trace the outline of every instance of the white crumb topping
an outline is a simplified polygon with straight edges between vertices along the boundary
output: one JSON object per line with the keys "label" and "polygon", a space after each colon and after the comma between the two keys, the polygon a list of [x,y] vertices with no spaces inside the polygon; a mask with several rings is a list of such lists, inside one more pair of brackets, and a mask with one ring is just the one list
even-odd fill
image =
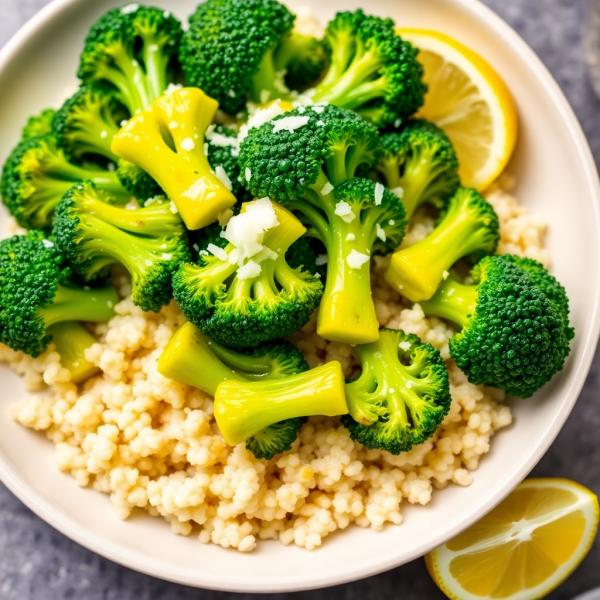
{"label": "white crumb topping", "polygon": [[287,116],[289,117],[284,117],[273,122],[273,134],[283,131],[293,132],[307,125],[311,118],[307,116]]}
{"label": "white crumb topping", "polygon": [[337,203],[334,212],[337,216],[341,217],[346,223],[350,223],[357,217],[352,210],[352,207],[346,202],[342,200]]}
{"label": "white crumb topping", "polygon": [[226,251],[222,248],[210,242],[207,247],[208,252],[209,252],[214,256],[220,260],[225,262],[228,261],[228,255]]}
{"label": "white crumb topping", "polygon": [[376,224],[376,234],[379,239],[384,242],[385,242],[387,238],[385,230],[379,225],[381,224]]}
{"label": "white crumb topping", "polygon": [[219,165],[215,169],[215,173],[217,177],[230,192],[232,189],[232,183],[227,173],[223,167]]}
{"label": "white crumb topping", "polygon": [[237,272],[237,276],[239,280],[251,279],[256,277],[261,274],[262,269],[261,265],[253,260],[249,260],[246,264],[239,268]]}
{"label": "white crumb topping", "polygon": [[323,187],[321,191],[321,194],[324,196],[328,195],[328,194],[334,190],[334,186],[329,182],[327,182]]}
{"label": "white crumb topping", "polygon": [[351,241],[355,241],[356,237],[355,234],[351,233],[348,233],[345,239],[345,240],[350,242]]}
{"label": "white crumb topping", "polygon": [[371,259],[367,254],[361,253],[353,249],[350,253],[346,258],[346,261],[350,268],[355,269],[360,269],[366,263]]}
{"label": "white crumb topping", "polygon": [[326,254],[321,254],[316,257],[315,262],[316,266],[321,266],[327,264],[328,260],[328,255]]}
{"label": "white crumb topping", "polygon": [[403,350],[405,351],[409,351],[411,347],[411,346],[410,342],[406,341],[399,343],[399,347]]}
{"label": "white crumb topping", "polygon": [[382,184],[378,182],[375,186],[375,193],[374,195],[375,205],[380,205],[382,201],[384,193],[385,188]]}
{"label": "white crumb topping", "polygon": [[137,3],[132,3],[122,7],[119,12],[124,15],[130,14],[136,12],[140,7],[141,6]]}
{"label": "white crumb topping", "polygon": [[195,147],[195,143],[193,139],[189,137],[187,138],[186,138],[181,142],[181,146],[184,150],[189,151],[193,150]]}

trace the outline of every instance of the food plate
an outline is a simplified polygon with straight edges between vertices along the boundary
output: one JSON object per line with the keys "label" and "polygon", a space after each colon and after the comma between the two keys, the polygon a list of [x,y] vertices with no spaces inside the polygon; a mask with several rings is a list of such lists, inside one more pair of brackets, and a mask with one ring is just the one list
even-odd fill
{"label": "food plate", "polygon": [[[452,487],[436,494],[428,507],[403,507],[405,523],[378,533],[357,528],[329,537],[321,549],[312,552],[268,542],[249,555],[200,544],[195,537],[174,537],[162,520],[136,515],[126,522],[119,521],[107,497],[78,487],[73,479],[57,471],[50,442],[11,421],[6,407],[25,393],[17,376],[4,367],[0,371],[2,391],[0,402],[0,479],[27,505],[50,524],[79,543],[119,563],[157,577],[200,587],[240,592],[287,592],[338,584],[378,573],[416,558],[453,537],[492,508],[524,478],[551,444],[570,412],[588,373],[598,338],[600,291],[600,190],[592,157],[582,132],[564,96],[540,61],[518,36],[485,6],[474,0],[406,0],[334,1],[300,0],[325,21],[337,11],[365,6],[372,12],[394,17],[400,26],[440,29],[483,55],[499,72],[514,94],[520,116],[521,134],[517,150],[508,170],[518,181],[516,192],[524,206],[549,224],[548,246],[555,274],[566,287],[572,302],[572,321],[578,332],[566,369],[529,401],[514,403],[515,425],[498,435],[469,488]],[[21,126],[29,115],[43,107],[58,105],[76,88],[75,72],[83,38],[91,23],[107,9],[123,3],[112,0],[56,0],[39,13],[0,53],[0,87],[3,91],[0,109],[0,159],[4,159],[18,138]],[[193,11],[197,0],[156,0],[183,19]],[[6,222],[6,212],[0,213],[0,225]]]}

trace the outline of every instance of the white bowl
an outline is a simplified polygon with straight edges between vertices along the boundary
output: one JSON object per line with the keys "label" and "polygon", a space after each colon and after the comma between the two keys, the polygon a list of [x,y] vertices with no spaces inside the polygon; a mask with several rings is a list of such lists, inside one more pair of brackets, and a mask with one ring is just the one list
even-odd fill
{"label": "white bowl", "polygon": [[[325,21],[337,11],[365,6],[370,11],[395,18],[399,25],[438,29],[456,37],[486,57],[508,83],[520,110],[521,132],[517,151],[509,170],[517,176],[519,199],[536,215],[550,223],[548,242],[555,274],[566,285],[572,301],[573,321],[578,333],[566,369],[532,399],[514,404],[516,424],[496,437],[470,488],[451,487],[436,494],[428,507],[404,507],[405,523],[380,533],[355,527],[327,538],[322,549],[311,552],[266,541],[251,555],[203,545],[194,538],[175,537],[163,520],[137,516],[126,522],[119,522],[107,497],[94,491],[80,489],[69,476],[59,473],[54,464],[52,445],[45,438],[12,422],[6,407],[24,393],[19,379],[6,368],[1,369],[0,452],[0,478],[19,498],[46,521],[77,542],[121,564],[161,578],[200,587],[241,592],[278,592],[317,588],[363,578],[413,560],[446,541],[487,513],[527,475],[551,444],[570,413],[586,377],[595,350],[599,327],[599,189],[596,171],[586,140],[563,94],[543,65],[518,35],[486,7],[475,0],[362,0],[300,0]],[[30,21],[0,53],[0,157],[1,161],[16,142],[26,117],[42,108],[59,105],[76,86],[75,72],[83,38],[90,24],[107,9],[122,3],[117,0],[56,0]],[[197,0],[156,0],[183,19],[193,11]]]}

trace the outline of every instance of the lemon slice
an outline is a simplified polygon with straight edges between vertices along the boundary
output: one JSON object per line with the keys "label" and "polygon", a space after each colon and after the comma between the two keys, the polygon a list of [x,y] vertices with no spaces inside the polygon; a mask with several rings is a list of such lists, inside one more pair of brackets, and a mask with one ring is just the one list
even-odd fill
{"label": "lemon slice", "polygon": [[397,33],[420,49],[418,59],[424,66],[424,77],[429,89],[423,106],[417,115],[433,122],[443,129],[454,144],[460,163],[460,175],[463,185],[483,191],[500,175],[511,157],[517,137],[517,115],[512,97],[505,83],[491,66],[480,56],[452,38],[436,31],[416,29],[399,29]]}
{"label": "lemon slice", "polygon": [[534,600],[544,597],[570,575],[589,551],[597,532],[599,511],[598,499],[591,491],[574,482],[561,479],[529,479],[524,482],[498,506],[479,522],[452,540],[426,556],[428,570],[440,589],[452,600]]}

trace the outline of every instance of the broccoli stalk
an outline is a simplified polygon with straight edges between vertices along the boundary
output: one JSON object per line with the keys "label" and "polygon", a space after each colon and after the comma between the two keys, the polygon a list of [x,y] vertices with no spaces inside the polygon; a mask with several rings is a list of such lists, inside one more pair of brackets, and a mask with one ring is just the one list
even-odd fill
{"label": "broccoli stalk", "polygon": [[229,379],[218,386],[215,396],[214,413],[217,424],[223,436],[228,444],[234,446],[258,435],[271,425],[290,419],[318,415],[333,416],[346,414],[348,410],[344,390],[344,381],[341,366],[337,361],[333,361],[306,372],[277,379],[251,382],[242,382]]}
{"label": "broccoli stalk", "polygon": [[127,115],[122,106],[117,102],[112,94],[91,86],[83,86],[72,96],[66,101],[56,114],[54,125],[58,143],[68,156],[78,159],[87,154],[98,155],[115,162],[118,158],[111,152],[111,142],[120,129],[118,125]]}
{"label": "broccoli stalk", "polygon": [[24,236],[16,236],[0,241],[0,332],[0,340],[13,349],[22,351],[35,357],[43,352],[51,338],[50,327],[67,322],[79,321],[102,322],[110,320],[114,315],[114,307],[119,300],[116,290],[110,286],[92,289],[73,286],[68,280],[70,272],[54,244],[45,239],[42,232],[33,230]]}
{"label": "broccoli stalk", "polygon": [[458,173],[458,160],[452,144],[442,130],[425,120],[411,119],[401,132],[383,135],[380,139],[385,152],[376,168],[386,186],[401,198],[409,219],[420,205],[428,203],[441,208],[447,199],[455,193],[460,184]]}
{"label": "broccoli stalk", "polygon": [[[163,96],[153,103],[152,110],[144,111],[131,119],[114,138],[111,149],[116,155],[137,165],[151,175],[174,203],[188,229],[199,229],[217,220],[219,214],[235,205],[236,198],[211,168],[205,153],[204,135],[218,109],[218,103],[196,88],[183,88]],[[168,130],[175,148],[171,148],[162,135]]]}
{"label": "broccoli stalk", "polygon": [[524,270],[500,256],[484,257],[471,272],[475,285],[465,285],[450,278],[443,281],[433,298],[419,303],[426,314],[450,320],[462,327],[460,332],[452,337],[449,344],[451,356],[467,375],[470,382],[476,385],[482,384],[503,389],[513,396],[527,398],[551,379],[554,374],[561,370],[570,351],[569,342],[572,336],[568,335],[563,316]]}
{"label": "broccoli stalk", "polygon": [[54,122],[56,111],[53,109],[45,109],[38,114],[30,117],[27,122],[22,131],[22,139],[44,136],[53,133]]}
{"label": "broccoli stalk", "polygon": [[[309,319],[321,299],[323,287],[320,281],[307,272],[292,269],[287,263],[285,256],[289,246],[305,232],[305,228],[288,210],[266,199],[243,205],[242,214],[229,222],[227,232],[243,230],[245,224],[254,228],[265,213],[269,220],[261,235],[262,241],[238,239],[238,245],[230,242],[225,249],[209,246],[214,255],[202,255],[200,265],[182,264],[172,280],[175,298],[185,316],[211,338],[224,345],[239,348],[254,347],[264,342],[286,336],[300,329]],[[251,255],[244,250],[244,246],[253,246]],[[251,211],[257,211],[260,217],[254,217]]]}
{"label": "broccoli stalk", "polygon": [[372,254],[393,251],[402,241],[406,225],[404,208],[399,199],[380,184],[355,176],[361,166],[371,167],[380,157],[379,136],[376,128],[354,113],[329,105],[294,110],[274,119],[257,129],[253,129],[241,145],[239,161],[249,190],[257,197],[267,196],[278,200],[297,213],[308,229],[307,235],[317,239],[326,247],[328,255],[326,287],[319,313],[318,334],[329,340],[351,344],[368,343],[376,340],[379,334],[370,287],[370,259]]}
{"label": "broccoli stalk", "polygon": [[426,87],[422,80],[424,70],[417,59],[418,50],[395,33],[393,20],[366,15],[360,10],[353,12],[340,12],[328,25],[324,39],[331,52],[331,64],[322,81],[306,94],[316,103],[327,102],[343,108],[354,110],[364,117],[372,120],[379,126],[393,124],[413,114],[423,104]]}
{"label": "broccoli stalk", "polygon": [[172,297],[171,282],[172,275],[182,261],[189,260],[190,254],[183,224],[177,215],[172,213],[169,203],[157,201],[142,209],[130,210],[110,205],[110,198],[95,189],[94,183],[86,182],[72,188],[65,196],[58,207],[53,229],[54,240],[69,262],[76,274],[85,281],[93,281],[107,276],[109,268],[115,264],[121,264],[132,274],[132,301],[146,311],[159,311],[162,306],[168,304]]}
{"label": "broccoli stalk", "polygon": [[285,72],[284,80],[287,87],[297,90],[313,83],[322,73],[327,62],[327,56],[322,42],[311,36],[305,35],[293,30],[292,32],[282,37],[273,57],[274,63],[274,71],[276,75]]}
{"label": "broccoli stalk", "polygon": [[499,240],[499,219],[491,206],[476,190],[460,187],[448,202],[444,212],[433,232],[424,239],[393,254],[390,264],[385,273],[385,279],[394,289],[413,302],[418,302],[431,298],[454,264],[461,258],[474,256],[478,258],[482,255],[494,253]]}
{"label": "broccoli stalk", "polygon": [[[301,352],[290,343],[282,341],[264,345],[248,353],[243,353],[228,349],[209,339],[191,323],[186,323],[173,336],[165,348],[158,362],[158,370],[163,376],[201,389],[214,397],[220,383],[229,380],[244,382],[277,379],[306,371],[308,367]],[[247,448],[252,451],[257,458],[271,459],[275,455],[290,449],[302,424],[302,419],[289,419],[282,422],[271,425],[246,441]]]}
{"label": "broccoli stalk", "polygon": [[435,433],[449,410],[451,403],[448,374],[439,351],[429,344],[422,344],[417,336],[397,330],[382,329],[378,340],[374,343],[355,347],[362,366],[361,376],[346,384],[346,397],[350,414],[342,417],[342,422],[350,431],[352,438],[367,447],[384,450],[394,454],[409,451],[413,446],[423,443]]}
{"label": "broccoli stalk", "polygon": [[131,116],[149,107],[153,101],[163,93],[171,79],[169,69],[176,59],[182,32],[180,23],[169,12],[158,8],[137,6],[135,10],[113,9],[104,14],[91,28],[86,39],[80,62],[78,75],[85,84],[99,83],[113,90],[118,100],[126,106]]}
{"label": "broccoli stalk", "polygon": [[22,227],[33,229],[46,229],[50,226],[55,209],[61,198],[75,183],[85,180],[91,180],[100,188],[110,193],[117,202],[126,203],[131,199],[131,195],[121,184],[116,174],[98,167],[76,165],[69,162],[63,151],[58,147],[53,136],[23,139],[13,151],[4,166],[1,185],[3,202]]}
{"label": "broccoli stalk", "polygon": [[85,358],[85,351],[98,342],[87,330],[81,323],[73,321],[59,322],[47,328],[47,332],[50,336],[60,357],[61,365],[71,373],[71,382],[76,384],[84,381],[99,371],[99,367]]}

